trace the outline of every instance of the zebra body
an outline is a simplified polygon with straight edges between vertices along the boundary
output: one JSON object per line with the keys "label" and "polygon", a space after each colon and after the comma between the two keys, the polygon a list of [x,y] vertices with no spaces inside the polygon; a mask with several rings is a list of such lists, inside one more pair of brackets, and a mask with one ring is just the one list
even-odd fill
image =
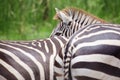
{"label": "zebra body", "polygon": [[66,46],[64,58],[64,64],[65,72],[64,77],[65,75],[65,80],[120,80],[120,25],[110,24],[94,24],[85,27],[74,34],[70,39],[67,45]]}
{"label": "zebra body", "polygon": [[[74,33],[83,28],[85,27],[83,26],[99,23],[107,23],[107,22],[92,15],[87,13],[87,12],[73,8],[68,8],[66,9],[61,10],[63,11],[59,11],[57,8],[56,12],[57,12],[55,16],[55,19],[59,19],[60,21],[60,22],[55,29],[51,34],[51,36],[63,36],[68,38],[69,39]],[[64,56],[63,58],[64,55],[63,50],[64,52],[64,48],[62,48],[60,52],[55,59],[55,64],[54,68],[55,72],[54,70],[55,73],[54,73],[56,77],[57,80],[63,80],[64,78],[64,68],[63,64],[64,66],[63,60]]]}
{"label": "zebra body", "polygon": [[6,41],[0,41],[0,80],[54,80],[53,75],[54,75],[53,71],[54,61],[56,54],[58,54],[61,48],[63,47],[67,40],[65,37],[60,37],[55,36],[57,37],[53,37],[43,40],[36,40],[24,42],[18,41],[12,41],[14,42]]}
{"label": "zebra body", "polygon": [[[0,41],[0,79],[5,80],[53,80],[53,75],[54,75],[54,79],[61,80],[63,79],[63,73],[64,75],[63,68],[64,70],[63,65],[64,64],[62,59],[63,59],[64,54],[57,54],[62,52],[60,51],[64,51],[64,48],[62,48],[66,43],[67,39],[63,37],[52,37],[45,40],[37,40],[30,42],[10,42]],[[56,36],[54,35],[60,36],[64,36],[68,38],[72,35],[78,30],[82,28],[86,25],[88,25],[98,23],[106,23],[106,22],[102,20],[90,15],[85,13],[78,10],[70,9],[65,9],[62,14],[58,12],[58,18],[61,18],[62,22],[58,24],[57,28],[54,30],[51,36]],[[55,62],[54,73],[53,72],[54,58],[55,60]],[[55,57],[56,55],[56,59]]]}

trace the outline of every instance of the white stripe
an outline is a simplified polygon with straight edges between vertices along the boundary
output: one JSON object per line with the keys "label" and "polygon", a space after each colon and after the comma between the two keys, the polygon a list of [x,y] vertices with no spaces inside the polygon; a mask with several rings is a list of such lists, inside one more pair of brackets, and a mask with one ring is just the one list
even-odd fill
{"label": "white stripe", "polygon": [[79,24],[76,23],[78,27],[78,30],[82,28],[80,27],[83,25]]}
{"label": "white stripe", "polygon": [[86,16],[84,15],[86,14],[82,14],[81,20],[80,21],[80,25],[82,23]]}
{"label": "white stripe", "polygon": [[[80,28],[79,24],[76,22],[76,25],[74,33],[76,33]],[[73,35],[72,33],[71,35]],[[71,37],[71,36],[70,35],[70,37]]]}
{"label": "white stripe", "polygon": [[63,68],[54,67],[55,72],[59,74],[63,75],[64,71]]}
{"label": "white stripe", "polygon": [[99,40],[92,42],[88,42],[82,43],[77,45],[76,48],[74,48],[72,55],[74,55],[78,49],[89,46],[93,46],[102,45],[107,45],[116,46],[120,46],[120,40]]}
{"label": "white stripe", "polygon": [[66,60],[66,62],[70,61],[70,58],[66,58],[65,62]]}
{"label": "white stripe", "polygon": [[[5,62],[4,61],[0,59],[0,64],[2,64],[2,66],[3,66],[12,74],[19,80],[25,80],[23,76],[16,70],[10,65]],[[2,80],[1,78],[2,78],[4,77],[0,77],[0,78]],[[34,78],[34,80],[35,80],[35,79]]]}
{"label": "white stripe", "polygon": [[60,66],[63,66],[64,62],[63,64],[63,61],[59,56],[58,54],[55,58],[55,59],[57,62],[57,64],[58,62]]}
{"label": "white stripe", "polygon": [[54,66],[54,61],[57,51],[56,52],[56,47],[52,40],[50,39],[49,39],[52,45],[51,47],[53,47],[50,49],[53,49],[53,53],[50,57],[50,68],[49,66],[50,70],[49,68],[50,72],[50,76],[49,74],[50,77],[50,80],[53,80],[53,74],[54,76],[53,72],[54,74],[53,70]]}
{"label": "white stripe", "polygon": [[33,40],[31,43],[31,45],[36,46],[36,40]]}
{"label": "white stripe", "polygon": [[[93,29],[99,28],[99,26],[101,26],[100,24],[94,24],[94,25],[87,26],[85,29],[81,31],[81,32],[75,35],[75,36],[72,41],[71,44],[73,44],[76,40],[78,38],[79,35],[83,34],[84,32],[92,30]],[[111,26],[110,24],[102,24],[102,28],[103,26],[105,27],[106,26],[107,28],[113,28],[113,29],[117,29],[118,30],[118,28],[115,27],[110,27]],[[116,32],[114,31],[113,32],[117,33],[117,34],[120,34],[119,32],[116,31]],[[97,27],[92,27],[92,26],[97,26]],[[90,27],[90,30],[89,30]],[[109,32],[110,30],[108,32]],[[110,25],[110,26],[109,25]],[[109,26],[109,27],[108,26]],[[106,30],[107,31],[107,30]],[[112,30],[111,31],[112,31]],[[80,39],[81,39],[81,38]]]}
{"label": "white stripe", "polygon": [[103,80],[120,80],[120,78],[118,77],[113,76],[103,73],[99,71],[92,70],[83,68],[79,69],[72,69],[72,73],[73,77],[76,76],[88,76],[89,77],[98,79]]}
{"label": "white stripe", "polygon": [[[46,59],[45,54],[41,51],[37,49],[32,47],[33,46],[28,46],[15,43],[15,46],[16,45],[22,46],[29,49],[34,50],[39,53],[42,57],[44,62],[46,61]],[[41,47],[41,43],[37,44]],[[10,44],[14,44],[14,43],[10,43]],[[34,44],[34,46],[35,46],[35,45]]]}
{"label": "white stripe", "polygon": [[[120,32],[115,31],[111,30],[103,30],[105,31],[100,31],[93,33],[91,33],[87,35],[82,36],[76,39],[78,40],[91,37],[97,35],[99,36],[100,34],[109,33],[119,34],[120,36]],[[97,27],[96,26],[96,28],[97,28]],[[91,27],[91,29],[92,29],[92,28]]]}
{"label": "white stripe", "polygon": [[[120,24],[101,24],[101,26],[100,24],[96,24],[96,25],[100,25],[101,27],[109,28],[111,29],[120,30]],[[109,26],[110,27],[108,27],[108,26]]]}
{"label": "white stripe", "polygon": [[77,34],[73,37],[70,38],[73,38],[71,44],[72,46],[76,40],[77,39],[79,35],[84,34],[82,33],[86,32],[86,30],[90,27],[86,27],[86,28],[81,31],[81,32]]}
{"label": "white stripe", "polygon": [[38,46],[41,47],[42,47],[40,42],[38,42]]}
{"label": "white stripe", "polygon": [[[18,57],[12,53],[4,49],[0,49],[0,51],[7,55],[11,56],[14,60],[26,70],[27,70],[30,75],[32,79],[33,80],[35,80],[35,78],[34,74],[32,70],[29,66],[19,59],[19,57]],[[19,79],[19,78],[18,77],[18,79]]]}
{"label": "white stripe", "polygon": [[88,21],[88,25],[90,25],[93,19],[90,15],[90,17]]}
{"label": "white stripe", "polygon": [[7,80],[4,76],[0,75],[0,80]]}
{"label": "white stripe", "polygon": [[48,53],[49,51],[48,46],[46,41],[44,41],[45,47],[46,52]]}
{"label": "white stripe", "polygon": [[101,21],[97,21],[96,23],[103,23]]}
{"label": "white stripe", "polygon": [[120,60],[117,58],[113,56],[100,54],[93,54],[89,55],[81,55],[76,57],[72,59],[71,64],[72,65],[73,65],[78,62],[98,62],[103,63],[116,67],[120,68]]}
{"label": "white stripe", "polygon": [[62,46],[63,48],[64,44],[58,37],[54,37],[60,44],[61,48]]}
{"label": "white stripe", "polygon": [[92,22],[92,24],[95,24],[97,21],[95,18]]}
{"label": "white stripe", "polygon": [[61,37],[66,41],[68,41],[68,39],[66,37],[62,36]]}
{"label": "white stripe", "polygon": [[82,14],[80,12],[78,18],[77,23],[81,21],[80,20],[82,16]]}
{"label": "white stripe", "polygon": [[68,62],[64,64],[65,67],[69,66],[70,62],[69,64]]}
{"label": "white stripe", "polygon": [[57,80],[64,80],[63,76],[59,76],[61,77],[57,77],[56,76]]}
{"label": "white stripe", "polygon": [[68,73],[63,77],[66,77],[64,78],[68,80]]}
{"label": "white stripe", "polygon": [[67,69],[64,69],[65,73],[69,73],[69,68],[65,68]]}
{"label": "white stripe", "polygon": [[40,73],[39,77],[40,75],[41,80],[44,80],[45,78],[45,76],[43,75],[45,75],[43,66],[42,65],[35,57],[30,54],[19,48],[8,45],[1,43],[0,44],[3,45],[4,45],[17,50],[21,52],[23,54],[29,57],[38,67]]}
{"label": "white stripe", "polygon": [[85,25],[88,21],[90,17],[91,16],[87,16],[86,14],[86,17],[83,23],[84,26],[87,26],[89,24]]}
{"label": "white stripe", "polygon": [[75,21],[78,17],[79,11],[76,11],[75,15],[73,19]]}
{"label": "white stripe", "polygon": [[[95,26],[97,27],[90,27],[90,28],[85,31],[88,32],[99,28],[100,30],[100,26]],[[103,31],[104,31],[104,30],[103,29]],[[98,32],[99,32],[99,31],[98,30]],[[95,33],[94,32],[94,34],[95,34]]]}
{"label": "white stripe", "polygon": [[[82,28],[86,25],[84,25],[85,21],[84,22],[82,21],[86,19],[86,15],[84,13],[83,16],[82,16],[80,24],[81,26],[80,28]],[[81,23],[82,23],[83,24],[81,24]]]}
{"label": "white stripe", "polygon": [[75,80],[77,80],[79,79],[73,78],[71,79]]}

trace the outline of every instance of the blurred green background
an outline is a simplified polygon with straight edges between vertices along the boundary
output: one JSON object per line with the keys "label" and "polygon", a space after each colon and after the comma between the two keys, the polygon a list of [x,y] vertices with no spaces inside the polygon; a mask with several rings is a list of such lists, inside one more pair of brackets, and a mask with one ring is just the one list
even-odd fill
{"label": "blurred green background", "polygon": [[119,10],[120,4],[120,0],[0,0],[0,40],[28,40],[45,38],[49,37],[50,34],[54,27],[55,27],[57,23],[58,22],[53,20],[53,16],[55,15],[55,11],[54,8],[56,7],[60,9],[62,9],[66,7],[76,7],[84,10],[106,20],[106,21],[118,24],[120,23],[120,8]]}

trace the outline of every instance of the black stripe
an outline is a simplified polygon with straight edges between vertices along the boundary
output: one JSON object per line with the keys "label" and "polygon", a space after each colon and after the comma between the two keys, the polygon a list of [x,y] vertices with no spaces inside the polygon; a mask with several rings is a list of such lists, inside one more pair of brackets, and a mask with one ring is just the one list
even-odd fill
{"label": "black stripe", "polygon": [[[47,45],[48,47],[49,53],[47,55],[48,55],[54,52],[53,51],[51,48],[52,48],[52,44],[51,44],[50,40],[46,40]],[[48,56],[46,56],[46,57],[47,57]]]}
{"label": "black stripe", "polygon": [[56,77],[61,76],[61,74],[54,72],[54,76],[55,80],[57,80]]}
{"label": "black stripe", "polygon": [[[43,62],[43,60],[42,59],[40,59],[40,56],[35,56],[37,58],[37,60],[39,60],[39,62],[41,62],[42,65],[43,65],[44,69],[45,72],[44,73],[45,73],[45,80],[49,80],[50,76],[47,75],[50,75],[50,70],[49,70],[50,68],[49,67],[51,67],[49,66],[50,65],[50,61],[49,60],[50,60],[50,55],[52,55],[53,54],[53,49],[51,50],[52,47],[51,46],[52,45],[51,43],[50,40],[42,40],[42,41],[37,41],[37,42],[41,43],[41,47],[40,46],[38,46],[38,44],[35,45],[35,46],[32,47],[39,50],[40,51],[43,52],[44,55],[45,55],[46,58],[46,62]],[[49,51],[49,52],[47,53],[46,49],[45,49],[45,43],[47,44]],[[33,54],[34,55],[35,52],[32,52]],[[46,42],[44,43],[44,42]],[[31,45],[32,46],[32,45]],[[30,51],[30,50],[29,50]],[[31,52],[30,52],[31,53]],[[38,53],[39,54],[39,53]]]}
{"label": "black stripe", "polygon": [[83,15],[84,14],[80,13],[81,15],[82,16],[78,15],[80,16],[78,23],[79,25],[81,20],[81,19]]}
{"label": "black stripe", "polygon": [[[55,38],[52,39],[53,38],[51,38],[55,46],[56,46],[56,50],[58,54],[59,53],[61,49],[61,47],[59,41]],[[58,37],[58,39],[59,39],[59,38]],[[61,40],[60,39],[60,41],[61,41]],[[53,48],[53,50],[54,50],[54,49]]]}
{"label": "black stripe", "polygon": [[86,68],[99,71],[103,72],[107,74],[115,76],[120,77],[120,68],[115,67],[107,64],[96,62],[77,62],[79,63],[74,63],[76,64],[72,65],[73,70],[75,68]]}
{"label": "black stripe", "polygon": [[93,54],[102,54],[100,55],[104,54],[102,55],[108,55],[113,56],[119,59],[120,59],[120,47],[116,46],[104,45],[99,45],[95,46],[91,46],[83,47],[77,50],[74,56],[73,57],[80,55],[86,55],[90,54],[88,55]]}
{"label": "black stripe", "polygon": [[[12,46],[16,48],[18,48],[30,54],[35,57],[36,57],[37,60],[41,62],[43,62],[43,60],[40,54],[34,50],[32,49],[27,48],[23,46],[19,45],[19,43],[9,44],[11,43],[4,43],[4,44]],[[31,45],[31,43],[30,43],[27,45],[25,46],[31,47],[35,49],[42,50],[41,47],[38,47],[38,43],[36,46]],[[16,53],[20,55],[19,52],[20,54],[20,52],[15,49],[8,47],[9,49],[7,50],[13,51],[16,55]],[[0,48],[1,47],[3,47],[5,50],[7,46],[5,46],[1,44]],[[18,51],[19,53],[17,53]],[[22,53],[22,55],[23,55],[23,54]]]}
{"label": "black stripe", "polygon": [[[57,67],[61,68],[62,67],[58,62],[56,59],[58,58],[55,58],[55,64],[53,64]],[[60,60],[63,60],[63,56],[61,50],[60,51],[57,55],[60,56],[58,57],[62,59]],[[62,64],[62,63],[61,62],[61,64]]]}
{"label": "black stripe", "polygon": [[[80,29],[79,31],[77,31],[77,33],[73,35],[75,35],[81,33],[81,31],[82,31],[87,28],[88,31],[89,29],[93,29],[93,30],[91,30],[87,32],[86,30],[86,33],[85,32],[83,34],[79,35],[79,38],[80,36],[87,33],[88,34],[88,33],[93,33],[97,31],[100,31],[101,30],[102,31],[102,30],[114,30],[114,31],[117,31],[120,32],[120,29],[114,29],[114,27],[116,27],[119,28],[119,25],[118,26],[115,26],[113,25],[112,24],[110,25],[109,23],[107,26],[106,24],[92,24],[92,25],[88,25],[88,26],[86,26]],[[93,29],[93,28],[97,28],[97,29]],[[111,27],[113,27],[111,28]],[[97,27],[98,27],[98,28]]]}
{"label": "black stripe", "polygon": [[74,77],[78,80],[98,80],[100,79],[90,78],[92,77],[80,76],[76,76]]}
{"label": "black stripe", "polygon": [[[84,23],[86,18],[85,17],[81,23],[81,26],[83,26],[83,22]],[[85,14],[85,16],[86,16],[86,15]]]}
{"label": "black stripe", "polygon": [[[46,40],[42,41],[37,41],[35,46],[31,45],[33,44],[29,45],[30,46],[34,48],[39,50],[40,48],[40,51],[44,51],[45,50],[45,46],[44,41],[46,42]],[[42,44],[41,45],[41,47],[40,47],[38,43]]]}
{"label": "black stripe", "polygon": [[61,68],[61,66],[55,59],[55,61],[54,65],[59,68]]}
{"label": "black stripe", "polygon": [[76,26],[77,24],[76,22],[73,27],[73,33],[77,32],[76,31],[75,29],[78,27]]}
{"label": "black stripe", "polygon": [[12,74],[4,67],[0,64],[0,75],[4,76],[7,80],[17,80],[17,78]]}
{"label": "black stripe", "polygon": [[[26,79],[31,80],[31,78],[28,72],[20,65],[18,64],[20,63],[18,63],[11,58],[11,57],[7,55],[2,52],[0,52],[0,59],[1,59],[10,65],[14,68],[16,69],[14,70],[17,70],[26,80],[28,80]],[[6,69],[6,72],[3,72],[5,73],[4,76],[11,75],[10,74]],[[0,70],[2,70],[1,67]],[[2,73],[2,74],[3,74],[4,73]],[[5,74],[6,74],[7,75],[5,75]],[[16,75],[17,75],[17,74],[16,73]],[[12,80],[12,79],[11,78],[11,80]],[[13,80],[14,80],[14,79],[13,78]]]}
{"label": "black stripe", "polygon": [[[23,62],[25,62],[33,71],[35,75],[35,78],[39,80],[40,79],[40,76],[38,76],[40,73],[38,69],[38,66],[27,56],[16,50],[18,50],[2,45],[0,47],[8,51],[10,51],[11,53],[15,54],[17,57],[19,57]],[[27,50],[30,51],[30,54],[32,53],[33,55],[35,52],[32,51],[31,50]],[[18,47],[18,46],[15,46]],[[24,50],[25,50],[25,47]],[[33,53],[32,52],[33,52]]]}
{"label": "black stripe", "polygon": [[[87,42],[91,42],[99,40],[120,40],[120,36],[119,38],[120,35],[119,34],[115,34],[115,33],[110,32],[108,33],[104,33],[97,35],[95,35],[90,37],[77,40],[74,44],[77,45],[79,43]],[[84,35],[81,36],[85,36],[90,34],[92,33],[88,33],[87,35],[86,31]],[[94,34],[96,34],[95,32]]]}
{"label": "black stripe", "polygon": [[[85,26],[88,25],[88,20],[89,22],[90,16],[89,19],[88,18],[85,24]],[[87,14],[86,17],[88,17]]]}
{"label": "black stripe", "polygon": [[71,12],[73,13],[72,18],[73,20],[76,14],[74,13],[76,12]]}
{"label": "black stripe", "polygon": [[[62,37],[57,37],[65,44],[67,42],[66,39],[65,39]],[[66,38],[66,37],[65,36],[65,38]]]}

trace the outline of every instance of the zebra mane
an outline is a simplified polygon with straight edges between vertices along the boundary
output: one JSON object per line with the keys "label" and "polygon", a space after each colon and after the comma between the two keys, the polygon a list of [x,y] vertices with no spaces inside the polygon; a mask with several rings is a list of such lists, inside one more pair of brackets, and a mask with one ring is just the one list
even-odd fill
{"label": "zebra mane", "polygon": [[[106,21],[91,14],[81,9],[73,8],[74,7],[69,7],[67,8],[61,10],[61,11],[68,16],[72,17],[72,19],[76,21],[80,21],[81,18],[78,18],[82,15],[85,15],[86,17],[89,16],[89,17],[97,20],[103,23],[106,23]],[[56,20],[61,20],[57,13],[56,13],[54,17],[52,18]]]}

